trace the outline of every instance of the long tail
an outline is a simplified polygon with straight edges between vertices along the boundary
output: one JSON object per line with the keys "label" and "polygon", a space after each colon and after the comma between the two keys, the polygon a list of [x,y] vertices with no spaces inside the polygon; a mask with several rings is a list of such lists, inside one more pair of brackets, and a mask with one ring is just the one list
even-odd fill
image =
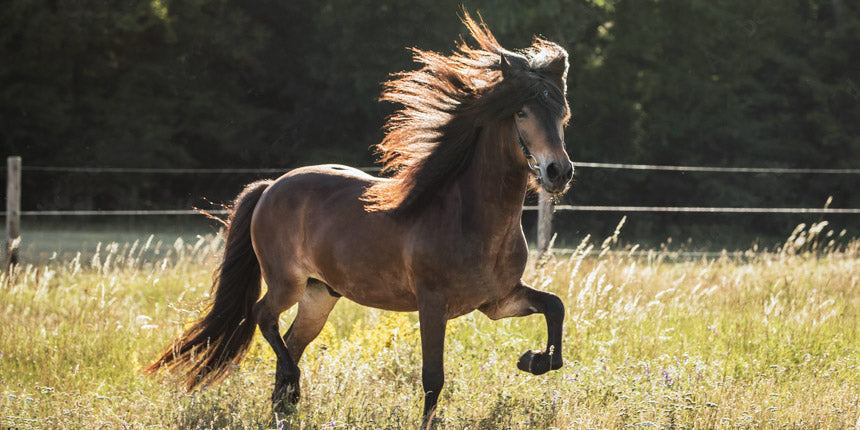
{"label": "long tail", "polygon": [[144,369],[144,373],[152,373],[164,368],[186,374],[186,388],[190,389],[199,384],[217,381],[224,376],[232,364],[238,364],[244,356],[251,342],[256,326],[252,313],[253,306],[259,298],[261,290],[261,277],[260,266],[252,246],[250,231],[252,214],[264,190],[270,185],[272,181],[258,181],[247,186],[235,201],[228,223],[223,261],[214,276],[213,287],[214,299],[207,313],[189,328],[163,352],[159,359]]}

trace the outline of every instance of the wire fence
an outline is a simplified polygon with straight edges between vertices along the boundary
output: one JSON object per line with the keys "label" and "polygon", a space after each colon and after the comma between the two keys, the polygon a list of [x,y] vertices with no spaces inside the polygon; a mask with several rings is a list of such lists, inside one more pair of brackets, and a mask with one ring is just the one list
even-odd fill
{"label": "wire fence", "polygon": [[[762,207],[677,207],[655,206],[556,205],[552,208],[557,211],[683,213],[762,214],[860,214],[860,208],[784,208]],[[688,172],[733,173],[773,174],[781,175],[794,174],[851,175],[860,174],[860,169],[791,168],[773,167],[726,167],[704,166],[675,166],[650,164],[596,163],[592,162],[574,162],[574,167],[580,168]],[[283,174],[293,169],[280,167],[266,168],[164,168],[29,166],[24,165],[21,169],[25,172],[81,173],[99,174],[114,173],[182,175],[187,174]],[[198,215],[201,211],[179,209],[177,210],[68,210],[20,211],[21,216],[141,216]],[[359,170],[371,173],[381,172],[381,167],[360,167]],[[216,215],[228,214],[228,210],[214,210],[206,212]],[[522,208],[526,211],[538,210],[538,205],[527,205]],[[0,215],[6,216],[5,210]]]}
{"label": "wire fence", "polygon": [[[202,215],[204,212],[199,210],[192,210],[187,210],[55,210],[33,211],[20,211],[21,216],[161,216],[184,215]],[[228,215],[230,210],[205,210],[204,214],[219,215]],[[4,217],[7,212],[0,212]]]}
{"label": "wire fence", "polygon": [[776,174],[860,174],[860,169],[839,169],[817,168],[784,168],[762,167],[726,167],[704,166],[683,166],[661,165],[637,164],[600,163],[590,162],[573,162],[575,167],[615,169],[664,171],[687,172],[741,173]]}
{"label": "wire fence", "polygon": [[[588,168],[688,172],[779,174],[860,174],[860,169],[799,168],[763,167],[730,167],[636,164],[585,162],[572,162],[575,168]],[[25,171],[39,172],[82,173],[138,173],[161,174],[225,174],[286,173],[293,168],[142,168],[116,167],[83,167],[61,166],[25,166],[21,168]],[[376,173],[381,171],[381,167],[375,166],[373,167],[358,167],[357,169],[367,172]]]}
{"label": "wire fence", "polygon": [[[26,171],[41,172],[74,173],[90,173],[94,174],[107,173],[133,173],[156,174],[267,174],[271,173],[282,174],[290,171],[293,168],[134,168],[112,167],[65,167],[43,166],[23,166],[22,170]],[[359,167],[358,170],[372,173],[381,171],[381,167]]]}
{"label": "wire fence", "polygon": [[[756,214],[860,214],[860,208],[812,208],[796,207],[792,208],[762,207],[684,207],[605,205],[554,205],[553,211],[613,212],[689,213]],[[765,174],[812,174],[835,175],[860,175],[860,169],[796,168],[766,167],[728,167],[638,164],[584,162],[573,162],[576,168],[614,169],[656,171]],[[281,174],[289,172],[291,168],[153,168],[105,167],[41,166],[24,166],[20,168],[25,172],[79,173],[100,174],[163,174],[172,175],[195,174]],[[195,215],[201,212],[197,210],[180,210],[67,210],[21,211],[19,215],[40,217],[59,216],[152,216]],[[362,172],[377,173],[381,171],[381,167],[358,167]],[[526,205],[524,211],[538,211],[539,205]],[[212,210],[207,212],[216,215],[228,214],[228,210]],[[0,216],[6,216],[7,212],[0,212]]]}
{"label": "wire fence", "polygon": [[[608,212],[623,212],[685,213],[762,214],[860,214],[860,209],[848,208],[764,208],[742,207],[661,207],[639,206],[595,206],[573,205],[557,205],[552,208],[559,211]],[[161,216],[184,215],[201,215],[204,211],[190,209],[186,210],[55,210],[33,211],[19,211],[20,215],[25,216],[47,217],[54,216]],[[205,210],[205,214],[218,215],[228,215],[231,211],[223,209],[219,210]],[[538,210],[538,205],[525,205],[523,211],[533,211]],[[5,216],[6,212],[0,212],[0,216]]]}
{"label": "wire fence", "polygon": [[[667,207],[645,206],[605,206],[557,205],[553,207],[557,211],[579,211],[602,212],[653,212],[658,213],[662,212],[667,213],[715,213],[738,214],[860,214],[860,208],[856,209],[852,208],[770,208],[748,207]],[[527,210],[536,210],[538,206],[523,206]]]}
{"label": "wire fence", "polygon": [[[289,172],[291,168],[161,168],[127,167],[45,166],[24,166],[20,157],[9,157],[5,170],[8,174],[6,211],[0,213],[6,220],[7,246],[7,265],[18,261],[17,248],[10,245],[18,241],[21,217],[134,217],[207,215],[211,217],[229,215],[230,210],[226,208],[206,210],[193,209],[127,210],[20,210],[21,173],[60,173],[101,175],[106,174],[181,175],[280,175]],[[587,205],[560,204],[552,205],[547,194],[541,191],[536,205],[529,204],[523,207],[523,211],[536,211],[537,237],[536,243],[541,252],[548,250],[553,241],[552,217],[555,212],[677,213],[710,214],[860,214],[860,208],[829,208],[829,202],[820,208],[800,207],[730,207]],[[574,162],[575,168],[645,171],[660,171],[686,173],[757,174],[790,175],[794,174],[815,175],[860,175],[860,169],[798,168],[766,167],[732,167],[634,164],[583,162]],[[382,169],[378,167],[360,167],[359,170],[370,173],[379,173]]]}

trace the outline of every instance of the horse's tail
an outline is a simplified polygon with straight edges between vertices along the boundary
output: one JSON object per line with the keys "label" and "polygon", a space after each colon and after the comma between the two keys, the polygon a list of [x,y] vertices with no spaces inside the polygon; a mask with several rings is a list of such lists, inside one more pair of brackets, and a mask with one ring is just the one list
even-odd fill
{"label": "horse's tail", "polygon": [[256,326],[252,312],[253,305],[259,298],[261,290],[261,276],[260,265],[254,252],[250,235],[252,214],[264,190],[270,185],[272,181],[258,181],[247,186],[235,201],[228,223],[223,261],[213,277],[213,287],[214,299],[206,314],[185,331],[156,361],[145,368],[144,373],[152,373],[164,367],[185,374],[187,388],[191,389],[198,384],[217,381],[224,376],[232,365],[238,365],[244,356],[251,342]]}

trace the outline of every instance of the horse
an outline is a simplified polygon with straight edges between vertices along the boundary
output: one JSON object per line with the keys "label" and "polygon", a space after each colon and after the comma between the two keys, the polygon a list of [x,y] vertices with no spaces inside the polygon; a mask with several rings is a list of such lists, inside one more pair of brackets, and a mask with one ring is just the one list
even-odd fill
{"label": "horse", "polygon": [[[300,395],[300,360],[307,345],[320,333],[334,305],[343,297],[366,306],[392,311],[419,312],[424,400],[422,427],[431,426],[444,380],[443,355],[447,320],[478,310],[493,320],[542,313],[545,317],[548,335],[546,349],[526,352],[517,360],[518,369],[537,375],[561,368],[564,305],[556,295],[531,288],[521,280],[529,255],[521,221],[524,200],[528,192],[539,186],[555,196],[567,191],[574,169],[564,146],[563,131],[570,116],[566,90],[568,55],[561,46],[537,36],[528,48],[513,52],[502,47],[480,16],[476,21],[464,11],[461,20],[478,46],[473,47],[461,39],[450,56],[412,48],[418,69],[394,74],[384,85],[381,99],[401,105],[386,122],[384,139],[377,146],[385,179],[342,165],[309,166],[292,170],[277,179],[251,183],[238,195],[229,215],[223,259],[214,276],[212,302],[207,312],[144,370],[150,373],[165,367],[185,374],[188,390],[199,384],[216,382],[245,356],[257,326],[277,357],[273,406],[296,404]],[[278,316],[297,304],[299,309],[290,328],[281,336]],[[268,287],[261,299],[261,278]]]}

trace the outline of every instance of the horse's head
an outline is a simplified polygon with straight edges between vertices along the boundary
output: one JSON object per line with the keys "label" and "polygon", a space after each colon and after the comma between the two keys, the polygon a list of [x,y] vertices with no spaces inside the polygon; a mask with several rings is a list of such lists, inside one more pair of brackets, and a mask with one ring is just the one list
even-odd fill
{"label": "horse's head", "polygon": [[565,148],[563,130],[570,116],[568,104],[566,100],[566,77],[568,66],[567,52],[554,43],[539,39],[522,54],[507,52],[500,53],[499,65],[503,78],[507,82],[514,93],[512,139],[520,148],[518,160],[533,173],[542,187],[551,194],[558,195],[565,191],[573,175],[573,166]]}
{"label": "horse's head", "polygon": [[[467,168],[476,159],[519,169],[524,175],[530,171],[547,192],[558,195],[565,191],[573,175],[572,164],[565,149],[563,130],[570,116],[566,98],[567,52],[557,44],[538,38],[526,49],[514,52],[503,48],[482,21],[475,21],[464,11],[463,22],[479,46],[473,48],[463,41],[453,55],[446,56],[430,51],[413,50],[415,61],[423,65],[420,69],[397,74],[386,85],[381,99],[401,104],[402,108],[388,118],[385,139],[377,147],[386,172],[394,172],[393,181],[383,181],[369,188],[363,197],[368,202],[366,210],[394,210],[402,214],[414,209]],[[473,157],[478,146],[487,149],[482,158]]]}

